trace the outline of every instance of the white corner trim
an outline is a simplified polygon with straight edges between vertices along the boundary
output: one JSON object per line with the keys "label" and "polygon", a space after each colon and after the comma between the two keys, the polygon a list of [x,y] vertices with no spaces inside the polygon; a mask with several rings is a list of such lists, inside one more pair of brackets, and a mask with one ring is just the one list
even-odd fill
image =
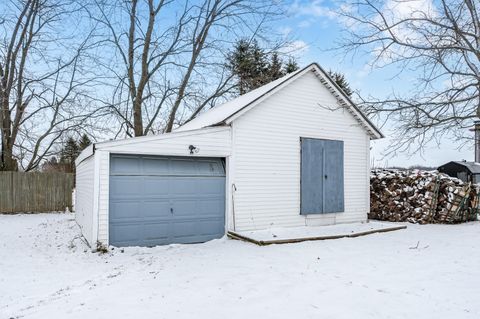
{"label": "white corner trim", "polygon": [[94,156],[94,186],[93,184],[94,190],[94,199],[93,210],[92,219],[93,217],[92,224],[92,228],[91,249],[96,251],[98,236],[98,232],[99,212],[100,190],[99,192],[100,184],[100,160],[101,153],[97,152]]}

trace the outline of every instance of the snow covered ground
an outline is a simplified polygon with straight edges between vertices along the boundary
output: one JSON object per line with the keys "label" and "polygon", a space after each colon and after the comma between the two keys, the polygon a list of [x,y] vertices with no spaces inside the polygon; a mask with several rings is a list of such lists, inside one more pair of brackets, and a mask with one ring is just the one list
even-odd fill
{"label": "snow covered ground", "polygon": [[72,214],[40,214],[36,215],[0,215],[0,318],[210,318],[437,318],[480,318],[480,226],[478,222],[460,225],[408,225],[408,229],[356,238],[259,247],[252,244],[224,239],[196,245],[175,245],[152,248],[126,248],[123,253],[118,250],[102,255],[91,253],[77,236],[79,232]]}

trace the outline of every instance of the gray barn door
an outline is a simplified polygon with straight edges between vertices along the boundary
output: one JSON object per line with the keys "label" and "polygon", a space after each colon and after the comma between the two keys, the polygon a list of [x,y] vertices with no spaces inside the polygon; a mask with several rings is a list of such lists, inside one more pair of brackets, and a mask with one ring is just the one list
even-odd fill
{"label": "gray barn door", "polygon": [[160,157],[131,155],[111,155],[110,168],[109,235],[110,244],[116,246],[150,246],[175,243],[196,243],[222,237],[225,232],[225,170],[221,159],[205,158]]}
{"label": "gray barn door", "polygon": [[342,212],[344,211],[344,166],[343,141],[328,140],[307,138],[301,138],[301,214],[312,214]]}

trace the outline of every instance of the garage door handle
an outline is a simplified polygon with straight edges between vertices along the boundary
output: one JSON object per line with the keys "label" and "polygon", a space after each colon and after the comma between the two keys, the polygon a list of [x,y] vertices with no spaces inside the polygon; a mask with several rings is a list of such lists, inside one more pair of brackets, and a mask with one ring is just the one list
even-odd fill
{"label": "garage door handle", "polygon": [[173,208],[170,208],[170,211],[172,215],[173,213]]}
{"label": "garage door handle", "polygon": [[326,175],[324,175],[324,178],[327,179],[329,177]]}

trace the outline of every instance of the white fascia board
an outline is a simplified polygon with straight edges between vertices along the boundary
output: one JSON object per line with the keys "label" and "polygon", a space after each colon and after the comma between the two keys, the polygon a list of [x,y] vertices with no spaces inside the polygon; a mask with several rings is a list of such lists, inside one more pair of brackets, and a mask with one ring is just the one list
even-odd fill
{"label": "white fascia board", "polygon": [[110,141],[101,142],[96,144],[96,149],[106,149],[110,147],[122,146],[140,142],[153,141],[159,140],[172,139],[183,136],[206,134],[220,131],[229,129],[229,127],[221,126],[214,127],[210,127],[192,130],[176,132],[166,133],[157,135],[136,137],[126,139]]}
{"label": "white fascia board", "polygon": [[75,165],[78,166],[81,162],[90,157],[94,154],[95,146],[96,145],[92,143],[83,150],[79,155],[75,161]]}

